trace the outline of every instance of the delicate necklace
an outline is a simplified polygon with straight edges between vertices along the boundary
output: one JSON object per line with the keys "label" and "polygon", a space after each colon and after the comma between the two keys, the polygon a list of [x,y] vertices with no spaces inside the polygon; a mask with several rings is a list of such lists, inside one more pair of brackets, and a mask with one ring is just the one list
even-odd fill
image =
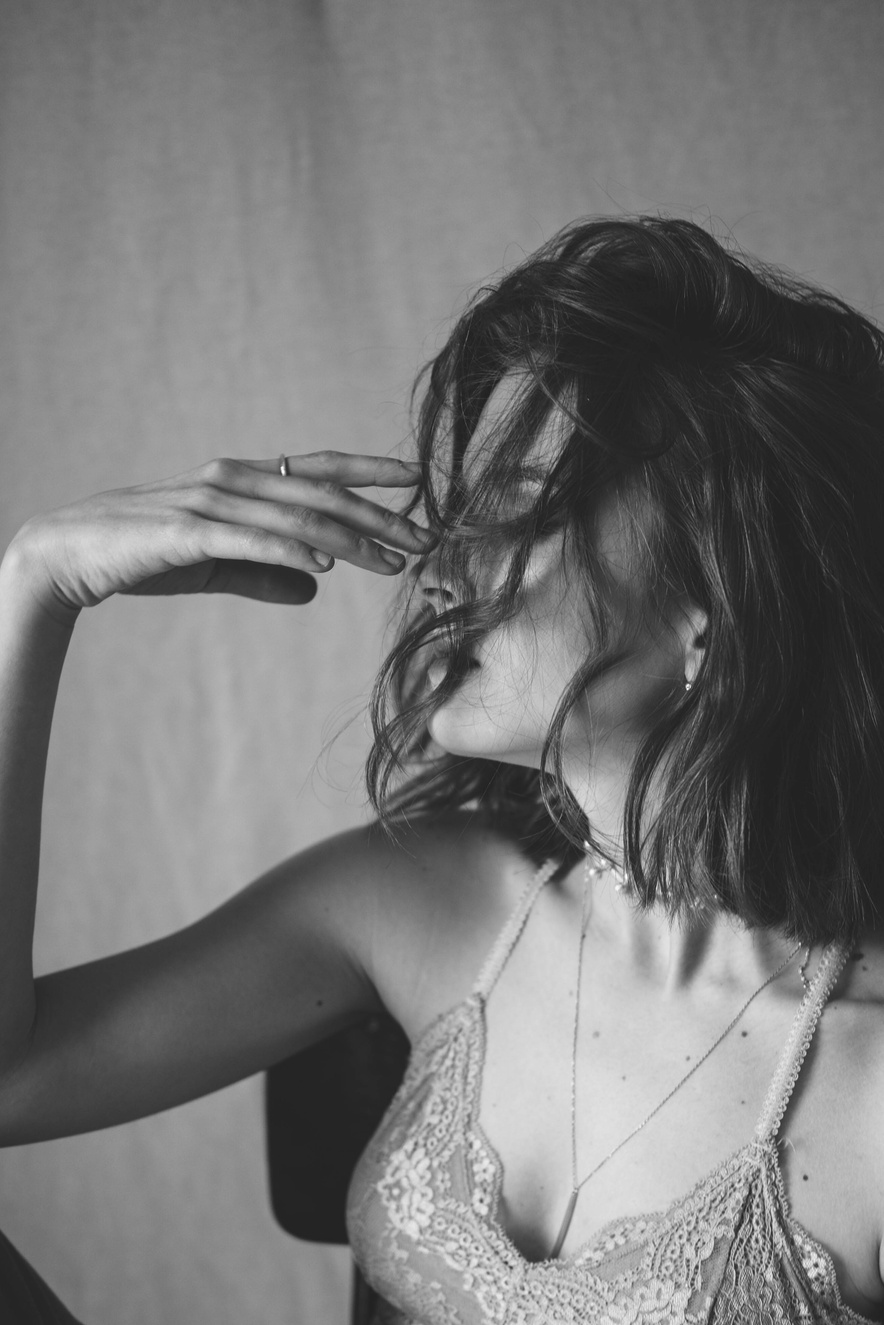
{"label": "delicate necklace", "polygon": [[[798,944],[775,971],[752,993],[720,1035],[684,1076],[640,1123],[578,1182],[576,1128],[576,1077],[578,1034],[582,971],[582,955],[588,918],[589,879],[610,871],[618,880],[617,887],[620,892],[626,886],[624,872],[590,851],[589,844],[585,843],[588,852],[585,861],[583,902],[578,956],[572,1062],[571,1101],[572,1188],[561,1226],[550,1256],[553,1260],[558,1257],[570,1227],[581,1189],[608,1161],[650,1121],[698,1069],[731,1031],[758,995],[783,972],[803,945]],[[811,953],[808,946],[807,956],[801,966],[800,973],[805,989],[810,989],[804,973]]]}

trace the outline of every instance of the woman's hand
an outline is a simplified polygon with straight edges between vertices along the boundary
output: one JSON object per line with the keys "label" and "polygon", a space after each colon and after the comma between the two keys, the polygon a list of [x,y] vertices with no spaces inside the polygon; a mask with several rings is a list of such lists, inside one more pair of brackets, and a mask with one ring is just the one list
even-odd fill
{"label": "woman's hand", "polygon": [[160,594],[227,592],[271,602],[305,603],[316,593],[315,573],[330,569],[337,557],[379,574],[393,575],[403,568],[406,559],[389,548],[420,554],[433,545],[433,535],[402,516],[352,492],[352,487],[411,487],[419,481],[419,466],[393,459],[327,451],[289,458],[287,476],[280,473],[280,461],[217,459],[187,474],[158,482],[105,492],[29,520],[12,541],[19,568],[27,571],[30,590],[49,613],[65,622],[115,593]]}

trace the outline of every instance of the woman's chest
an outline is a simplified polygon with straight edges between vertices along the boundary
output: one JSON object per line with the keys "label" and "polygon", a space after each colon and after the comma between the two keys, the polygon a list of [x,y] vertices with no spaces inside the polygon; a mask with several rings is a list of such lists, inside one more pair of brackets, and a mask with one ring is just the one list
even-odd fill
{"label": "woman's chest", "polygon": [[[525,965],[513,980],[502,983],[485,1010],[482,1058],[474,1106],[478,1128],[501,1165],[500,1220],[524,1255],[534,1259],[549,1255],[565,1216],[575,1175],[580,1191],[563,1250],[568,1253],[615,1219],[665,1211],[751,1141],[794,1018],[798,997],[757,1003],[733,1024],[724,1006],[686,1019],[676,1011],[623,998],[607,1001],[591,987],[575,1027],[574,980],[543,998]],[[843,1003],[825,1013],[786,1114],[778,1148],[786,1211],[831,1253],[844,1300],[861,1313],[884,1320],[884,1289],[880,1274],[880,1220],[883,1202],[878,1176],[869,1161],[872,1143],[860,1056],[844,1050],[850,1008]]]}
{"label": "woman's chest", "polygon": [[[673,1294],[672,1313],[648,1319],[705,1319],[703,1304],[717,1298],[724,1269],[733,1277],[723,1289],[724,1320],[747,1320],[741,1308],[761,1294],[771,1305],[771,1319],[796,1319],[810,1306],[809,1320],[845,1320],[839,1312],[817,1311],[830,1292],[831,1277],[814,1262],[814,1248],[797,1238],[793,1245],[777,1197],[777,1180],[770,1146],[744,1146],[730,1162],[716,1165],[716,1182],[703,1181],[663,1218],[623,1220],[623,1200],[612,1205],[612,1222],[593,1239],[580,1234],[562,1261],[540,1261],[548,1246],[534,1255],[515,1230],[506,1198],[507,1174],[495,1150],[473,1126],[481,1109],[481,1004],[473,1003],[474,1015],[444,1019],[431,1045],[418,1045],[404,1089],[360,1164],[364,1171],[354,1180],[352,1234],[355,1251],[373,1283],[411,1319],[448,1321],[452,1302],[464,1320],[522,1321],[521,1308],[531,1306],[530,1320],[608,1320],[615,1305],[629,1320],[638,1303],[661,1305],[660,1294]],[[808,1296],[793,1297],[788,1281],[801,1263],[813,1288]],[[881,1318],[872,1303],[848,1292],[846,1302],[873,1319]],[[661,1169],[651,1152],[642,1192]],[[637,1214],[653,1214],[643,1203]]]}

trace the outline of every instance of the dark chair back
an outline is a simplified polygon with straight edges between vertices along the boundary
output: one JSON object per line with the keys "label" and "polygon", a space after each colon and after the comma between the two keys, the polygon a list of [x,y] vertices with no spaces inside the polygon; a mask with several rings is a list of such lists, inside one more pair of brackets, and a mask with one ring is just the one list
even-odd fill
{"label": "dark chair back", "polygon": [[[378,1125],[402,1079],[408,1059],[409,1043],[398,1023],[385,1014],[374,1015],[273,1066],[266,1074],[265,1115],[271,1204],[275,1218],[285,1230],[300,1240],[346,1244],[345,1207],[347,1190],[355,1164]],[[353,1299],[354,1325],[369,1321],[374,1297],[356,1270]]]}

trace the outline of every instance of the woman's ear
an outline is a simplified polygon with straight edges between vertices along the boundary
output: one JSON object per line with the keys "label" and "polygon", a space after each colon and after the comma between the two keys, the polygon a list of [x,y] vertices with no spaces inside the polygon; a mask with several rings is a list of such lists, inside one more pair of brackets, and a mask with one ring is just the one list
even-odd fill
{"label": "woman's ear", "polygon": [[702,609],[692,604],[682,608],[683,616],[680,625],[680,631],[684,647],[684,677],[686,685],[693,685],[703,660],[705,652],[708,626],[708,614]]}

